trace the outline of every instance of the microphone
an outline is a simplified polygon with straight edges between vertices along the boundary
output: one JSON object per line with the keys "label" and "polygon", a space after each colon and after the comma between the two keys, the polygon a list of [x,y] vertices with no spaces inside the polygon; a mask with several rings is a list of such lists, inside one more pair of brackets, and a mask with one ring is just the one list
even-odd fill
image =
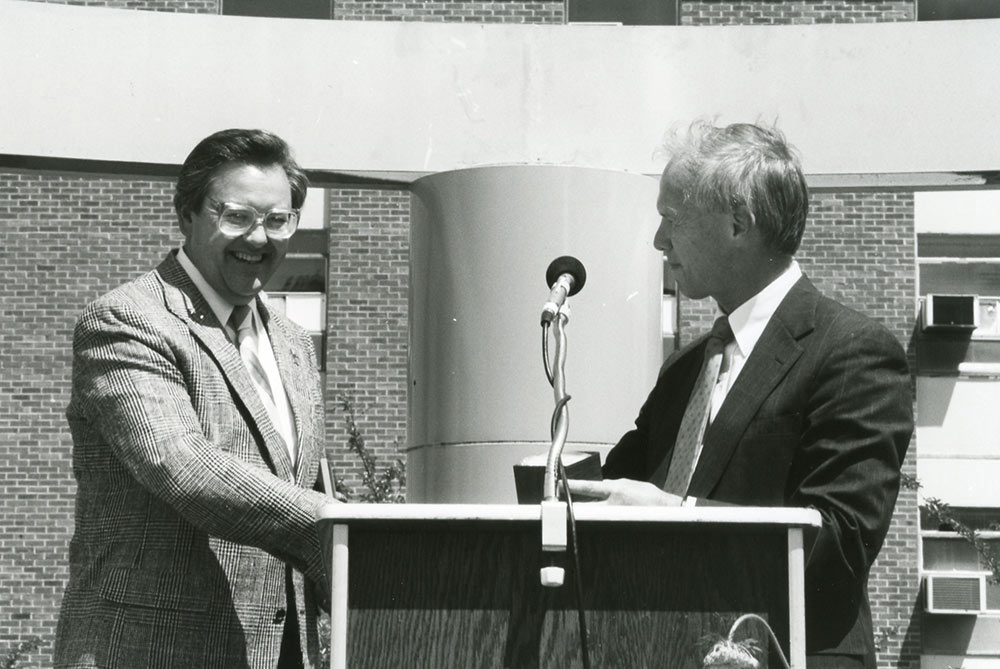
{"label": "microphone", "polygon": [[550,324],[568,296],[574,295],[580,291],[586,282],[586,271],[582,263],[577,259],[571,256],[561,256],[551,262],[546,272],[546,281],[551,289],[548,300],[543,306],[541,321],[542,325]]}

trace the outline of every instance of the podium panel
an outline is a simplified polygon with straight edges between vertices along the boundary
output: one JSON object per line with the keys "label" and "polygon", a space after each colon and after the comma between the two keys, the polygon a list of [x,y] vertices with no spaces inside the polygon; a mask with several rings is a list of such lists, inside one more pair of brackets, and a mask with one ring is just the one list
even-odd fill
{"label": "podium panel", "polygon": [[[542,553],[538,507],[478,505],[344,505],[328,507],[319,523],[329,549],[334,595],[331,667],[506,667],[529,668],[583,666],[574,569],[568,555]],[[580,574],[591,664],[596,667],[661,667],[698,669],[710,643],[725,636],[736,617],[753,612],[766,619],[782,644],[785,656],[803,656],[802,551],[788,549],[801,546],[801,527],[820,522],[814,511],[782,509],[660,509],[576,504]],[[553,562],[567,568],[564,586],[550,589],[540,584],[539,569]],[[752,636],[767,649],[767,632],[751,630]]]}

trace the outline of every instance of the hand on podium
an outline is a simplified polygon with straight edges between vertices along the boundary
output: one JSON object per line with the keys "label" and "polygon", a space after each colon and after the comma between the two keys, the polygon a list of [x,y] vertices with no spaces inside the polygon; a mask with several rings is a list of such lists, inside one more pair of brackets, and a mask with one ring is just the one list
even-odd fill
{"label": "hand on podium", "polygon": [[578,500],[615,505],[654,506],[680,506],[683,501],[681,497],[664,491],[652,483],[628,479],[612,479],[599,481],[568,479],[568,486],[571,493],[575,496],[590,498],[590,500]]}

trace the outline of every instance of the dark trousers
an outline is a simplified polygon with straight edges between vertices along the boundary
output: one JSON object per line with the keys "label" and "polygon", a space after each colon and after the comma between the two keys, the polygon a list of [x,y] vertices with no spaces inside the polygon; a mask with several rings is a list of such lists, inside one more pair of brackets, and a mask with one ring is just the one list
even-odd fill
{"label": "dark trousers", "polygon": [[277,669],[303,669],[303,664],[299,633],[299,627],[291,568],[286,566],[286,615],[280,655]]}

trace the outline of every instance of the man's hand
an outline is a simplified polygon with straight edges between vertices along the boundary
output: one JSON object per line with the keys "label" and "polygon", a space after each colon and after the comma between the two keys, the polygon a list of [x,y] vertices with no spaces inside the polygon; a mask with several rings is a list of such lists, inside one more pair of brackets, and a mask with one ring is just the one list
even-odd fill
{"label": "man's hand", "polygon": [[596,502],[613,505],[662,506],[680,506],[684,498],[664,491],[651,483],[628,479],[616,479],[597,481],[568,479],[569,490],[575,496],[594,498]]}

